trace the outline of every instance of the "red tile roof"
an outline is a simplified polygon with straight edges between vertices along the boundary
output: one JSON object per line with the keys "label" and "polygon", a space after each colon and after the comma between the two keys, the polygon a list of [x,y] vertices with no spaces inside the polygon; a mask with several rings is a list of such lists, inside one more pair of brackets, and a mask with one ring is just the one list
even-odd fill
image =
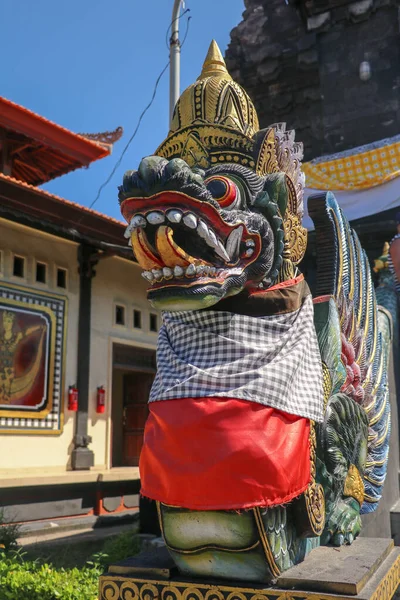
{"label": "red tile roof", "polygon": [[112,148],[112,144],[100,142],[75,133],[7,99],[0,97],[0,129],[3,129],[8,147],[8,153],[11,157],[11,174],[14,178],[33,185],[39,185],[56,177],[81,167],[87,166],[92,162],[110,155]]}
{"label": "red tile roof", "polygon": [[[0,173],[0,179],[8,181],[22,188],[28,189],[47,197],[58,202],[68,205],[75,208],[83,213],[87,213],[93,215],[122,226],[126,227],[126,222],[121,219],[121,220],[116,219],[98,211],[94,210],[51,193],[45,190],[18,180],[12,177]],[[116,198],[116,204],[118,201]]]}
{"label": "red tile roof", "polygon": [[124,246],[130,252],[123,234],[126,226],[124,222],[58,196],[39,188],[0,173],[0,214],[9,211],[15,211],[41,222],[52,223],[70,232],[76,231],[81,235],[103,242]]}

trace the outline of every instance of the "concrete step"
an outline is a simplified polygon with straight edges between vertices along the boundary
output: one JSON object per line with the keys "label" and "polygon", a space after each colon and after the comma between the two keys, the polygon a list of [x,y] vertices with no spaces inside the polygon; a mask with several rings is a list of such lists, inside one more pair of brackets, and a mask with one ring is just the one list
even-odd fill
{"label": "concrete step", "polygon": [[118,526],[130,525],[139,521],[139,509],[135,508],[120,515],[89,516],[79,517],[66,517],[59,519],[37,520],[39,521],[26,522],[20,525],[19,536],[20,544],[24,538],[47,536],[52,535],[60,535],[64,532],[82,532],[82,530],[94,530],[98,528],[103,528],[105,529],[114,528]]}

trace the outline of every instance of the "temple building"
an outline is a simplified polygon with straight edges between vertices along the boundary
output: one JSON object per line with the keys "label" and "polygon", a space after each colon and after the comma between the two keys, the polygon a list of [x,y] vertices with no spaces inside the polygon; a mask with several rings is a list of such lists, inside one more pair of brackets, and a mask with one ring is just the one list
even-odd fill
{"label": "temple building", "polygon": [[[232,77],[246,89],[255,104],[262,128],[277,122],[286,122],[287,128],[296,130],[296,139],[304,144],[304,171],[306,175],[307,196],[320,191],[332,190],[360,238],[371,260],[380,256],[384,243],[397,231],[394,216],[400,204],[400,89],[398,2],[390,0],[245,0],[246,9],[241,22],[232,32],[225,60]],[[311,234],[307,261],[312,259],[313,238]],[[310,230],[314,227],[306,214],[305,223]]]}
{"label": "temple building", "polygon": [[112,514],[138,507],[139,474],[137,468],[147,410],[148,391],[155,372],[155,349],[160,316],[147,303],[145,282],[124,237],[125,226],[122,222],[50,193],[39,187],[44,183],[109,155],[113,145],[122,135],[122,128],[103,134],[76,134],[4,98],[0,98],[0,504],[8,520],[23,522],[69,516]]}

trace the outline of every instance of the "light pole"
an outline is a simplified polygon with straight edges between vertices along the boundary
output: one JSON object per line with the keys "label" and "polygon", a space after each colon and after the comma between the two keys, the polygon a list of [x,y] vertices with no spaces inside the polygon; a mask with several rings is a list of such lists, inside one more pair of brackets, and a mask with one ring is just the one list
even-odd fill
{"label": "light pole", "polygon": [[170,127],[172,122],[173,113],[175,106],[180,94],[180,52],[179,29],[179,20],[181,5],[185,0],[174,0],[171,24],[170,51],[170,108],[169,115]]}

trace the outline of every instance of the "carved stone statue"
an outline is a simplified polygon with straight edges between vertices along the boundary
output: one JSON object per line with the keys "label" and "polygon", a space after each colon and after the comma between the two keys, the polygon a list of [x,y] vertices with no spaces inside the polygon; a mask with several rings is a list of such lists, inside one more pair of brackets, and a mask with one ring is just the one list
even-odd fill
{"label": "carved stone statue", "polygon": [[377,307],[368,261],[355,234],[330,193],[312,198],[307,206],[316,226],[319,285],[314,299],[298,267],[306,249],[307,233],[302,226],[304,178],[301,171],[302,145],[294,141],[294,133],[280,123],[260,131],[255,108],[245,91],[231,79],[217,45],[213,41],[198,80],[184,91],[176,106],[171,131],[154,155],[143,159],[137,171],[126,172],[119,196],[133,250],[149,284],[148,297],[152,305],[164,312],[158,343],[158,371],[150,395],[150,408],[140,466],[143,495],[156,501],[164,540],[180,571],[186,575],[234,580],[269,582],[320,544],[350,544],[361,530],[361,514],[376,510],[385,480],[390,427],[387,369],[392,326],[387,312]]}

